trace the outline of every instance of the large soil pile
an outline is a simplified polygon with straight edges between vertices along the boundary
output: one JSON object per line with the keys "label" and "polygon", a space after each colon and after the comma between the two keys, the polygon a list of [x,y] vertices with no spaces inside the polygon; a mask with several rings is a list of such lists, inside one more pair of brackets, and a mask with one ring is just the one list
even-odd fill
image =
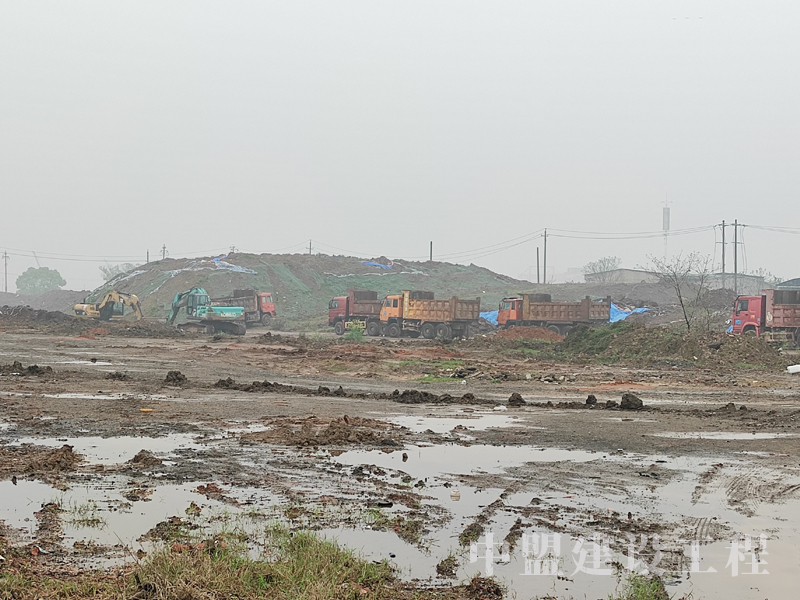
{"label": "large soil pile", "polygon": [[85,297],[91,292],[87,291],[77,291],[56,289],[34,296],[0,292],[0,305],[17,306],[26,306],[38,310],[71,312],[73,305],[82,302]]}
{"label": "large soil pile", "polygon": [[29,307],[15,307],[3,306],[0,310],[0,331],[34,331],[53,335],[84,336],[93,338],[111,334],[124,337],[182,337],[184,333],[161,321],[144,320],[140,321],[123,320],[119,321],[105,321],[71,316],[59,311],[36,310]]}
{"label": "large soil pile", "polygon": [[607,362],[626,362],[640,365],[671,364],[678,363],[729,369],[765,368],[771,370],[782,370],[791,362],[775,348],[759,338],[721,333],[689,333],[667,327],[646,327],[640,324],[620,323],[593,329],[582,327],[575,328],[558,347],[558,352],[565,358],[595,358]]}

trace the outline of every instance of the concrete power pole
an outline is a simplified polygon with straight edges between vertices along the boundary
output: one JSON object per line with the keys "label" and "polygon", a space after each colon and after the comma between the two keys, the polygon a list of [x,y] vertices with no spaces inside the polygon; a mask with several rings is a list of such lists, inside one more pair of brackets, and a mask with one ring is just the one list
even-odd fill
{"label": "concrete power pole", "polygon": [[3,255],[4,265],[4,290],[7,294],[8,290],[8,259],[9,259],[7,251],[4,251]]}
{"label": "concrete power pole", "polygon": [[542,283],[546,284],[547,280],[547,231],[545,228],[543,236],[543,276]]}

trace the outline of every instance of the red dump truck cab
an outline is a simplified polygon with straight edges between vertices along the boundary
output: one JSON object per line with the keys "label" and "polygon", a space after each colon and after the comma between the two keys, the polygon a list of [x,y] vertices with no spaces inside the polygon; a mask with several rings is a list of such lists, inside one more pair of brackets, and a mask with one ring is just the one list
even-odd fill
{"label": "red dump truck cab", "polygon": [[731,318],[732,326],[732,333],[739,334],[748,334],[761,336],[763,328],[766,323],[766,303],[767,297],[764,295],[760,296],[740,296],[735,299],[733,314]]}
{"label": "red dump truck cab", "polygon": [[497,320],[498,326],[505,326],[509,321],[514,322],[518,322],[522,320],[522,298],[504,298],[500,303],[498,313]]}
{"label": "red dump truck cab", "polygon": [[343,335],[347,329],[359,328],[371,337],[380,335],[380,322],[379,317],[382,303],[378,298],[377,291],[365,290],[348,290],[348,295],[335,297],[329,302],[329,324],[337,335]]}
{"label": "red dump truck cab", "polygon": [[348,305],[349,296],[339,296],[330,300],[329,304],[328,317],[329,325],[333,325],[338,320],[344,319],[349,316]]}
{"label": "red dump truck cab", "polygon": [[800,289],[766,289],[761,296],[740,296],[736,298],[731,319],[731,332],[735,334],[755,335],[763,338],[770,342],[785,344],[791,343],[800,348]]}
{"label": "red dump truck cab", "polygon": [[273,317],[277,316],[276,315],[276,307],[271,293],[267,292],[258,293],[258,300],[260,312],[263,314],[269,314]]}

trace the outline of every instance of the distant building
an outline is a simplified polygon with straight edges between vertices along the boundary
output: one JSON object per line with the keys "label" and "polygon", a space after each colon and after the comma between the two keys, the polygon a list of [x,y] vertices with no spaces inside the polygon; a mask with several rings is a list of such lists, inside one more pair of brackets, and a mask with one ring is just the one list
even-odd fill
{"label": "distant building", "polygon": [[[610,284],[617,283],[631,284],[650,283],[657,283],[661,280],[659,274],[651,271],[631,269],[617,269],[598,273],[584,273],[585,283],[606,283]],[[738,293],[744,295],[753,295],[760,294],[765,285],[764,278],[759,276],[739,274],[736,279]],[[707,276],[707,285],[709,289],[734,289],[734,275],[730,273],[714,273]],[[785,288],[788,289],[800,289],[800,279],[793,280],[796,284],[797,288]]]}
{"label": "distant building", "polygon": [[[738,274],[736,278],[736,288],[739,295],[759,295],[765,286],[765,280],[761,276]],[[713,273],[708,276],[708,285],[709,289],[725,289],[734,290],[734,275],[731,273]]]}
{"label": "distant building", "polygon": [[795,278],[781,283],[776,286],[776,289],[785,290],[800,290],[800,278]]}

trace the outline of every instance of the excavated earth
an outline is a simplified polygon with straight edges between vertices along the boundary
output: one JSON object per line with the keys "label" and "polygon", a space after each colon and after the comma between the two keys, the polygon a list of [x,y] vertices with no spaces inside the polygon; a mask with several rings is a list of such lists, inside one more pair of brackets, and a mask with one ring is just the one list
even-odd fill
{"label": "excavated earth", "polygon": [[[418,340],[307,338],[254,330],[243,338],[159,337],[152,327],[140,338],[115,326],[97,335],[55,322],[43,330],[25,324],[0,331],[0,493],[6,501],[0,504],[0,570],[21,561],[35,562],[42,571],[114,570],[180,535],[204,535],[226,527],[255,532],[278,520],[295,529],[313,529],[376,560],[391,560],[403,578],[423,585],[445,587],[489,570],[484,559],[470,556],[470,542],[508,541],[509,555],[489,562],[507,598],[565,597],[604,598],[617,587],[618,577],[577,571],[580,548],[591,560],[594,540],[609,539],[609,559],[623,565],[632,538],[645,561],[659,567],[670,594],[700,598],[790,597],[800,553],[800,531],[795,514],[800,504],[800,378],[772,368],[727,363],[711,368],[677,364],[642,368],[580,361],[558,362],[489,338],[443,344]],[[524,554],[533,533],[561,536],[559,575],[525,575]],[[767,576],[752,576],[743,587],[726,566],[732,541],[750,535]],[[717,574],[692,572],[693,542],[697,543],[702,569],[715,568]],[[740,573],[754,568],[743,558]]]}

